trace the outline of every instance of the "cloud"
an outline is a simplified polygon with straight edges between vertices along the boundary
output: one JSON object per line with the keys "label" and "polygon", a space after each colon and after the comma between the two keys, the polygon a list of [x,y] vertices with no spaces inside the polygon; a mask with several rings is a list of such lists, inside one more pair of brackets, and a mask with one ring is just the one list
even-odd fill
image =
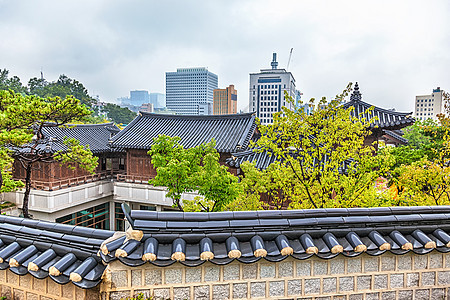
{"label": "cloud", "polygon": [[304,94],[304,98],[332,97],[341,91],[349,81],[358,81],[365,100],[383,107],[406,111],[412,110],[415,95],[429,93],[436,85],[449,90],[450,44],[450,26],[447,16],[450,4],[445,0],[429,2],[419,1],[379,1],[375,2],[353,1],[273,1],[269,0],[233,1],[79,1],[75,2],[55,1],[0,1],[0,32],[2,39],[0,46],[0,68],[6,68],[26,82],[30,77],[38,76],[41,66],[47,79],[54,80],[63,73],[84,83],[91,93],[100,95],[102,100],[113,101],[135,89],[147,89],[153,92],[165,92],[165,72],[172,71],[179,67],[205,66],[218,75],[221,88],[233,83],[238,90],[239,108],[248,106],[248,74],[270,66],[272,52],[278,52],[279,67],[286,67],[290,49],[294,48],[289,70],[293,72],[298,87]]}

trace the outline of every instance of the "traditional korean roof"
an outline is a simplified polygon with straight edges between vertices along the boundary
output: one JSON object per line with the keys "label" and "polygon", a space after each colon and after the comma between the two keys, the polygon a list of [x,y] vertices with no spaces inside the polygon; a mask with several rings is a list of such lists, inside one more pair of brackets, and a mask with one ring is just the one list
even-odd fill
{"label": "traditional korean roof", "polygon": [[28,219],[0,215],[0,269],[8,269],[18,275],[24,275],[28,273],[39,279],[48,277],[60,284],[65,284],[71,281],[80,288],[92,288],[100,283],[103,272],[106,267],[97,255],[98,250],[103,241],[113,235],[114,231],[101,230]]}
{"label": "traditional korean roof", "polygon": [[[81,142],[79,144],[84,146],[89,145],[90,149],[94,154],[98,153],[116,151],[115,148],[113,151],[109,146],[109,139],[121,130],[118,127],[112,123],[92,124],[69,124],[62,126],[56,126],[51,123],[49,123],[42,128],[43,138],[40,139],[35,150],[40,152],[51,153],[62,150],[63,151],[67,150],[67,146],[63,143],[65,138],[73,138]],[[12,147],[12,149],[20,152],[25,153],[30,151],[29,144],[25,147]]]}
{"label": "traditional korean roof", "polygon": [[103,123],[101,124],[85,124],[69,125],[62,127],[45,126],[42,131],[44,135],[44,139],[41,145],[41,147],[51,146],[51,151],[66,150],[67,148],[63,143],[65,137],[74,138],[80,141],[80,145],[89,145],[90,149],[93,153],[110,152],[111,150],[109,146],[109,139],[114,135],[121,131],[114,123]]}
{"label": "traditional korean roof", "polygon": [[[354,90],[350,98],[350,101],[343,104],[344,108],[355,107],[351,115],[360,119],[364,119],[368,122],[371,118],[377,117],[378,119],[371,126],[372,128],[376,127],[380,129],[392,130],[399,129],[412,125],[416,120],[411,116],[412,112],[407,113],[397,112],[392,110],[388,110],[380,108],[362,101],[362,94],[360,93],[358,83],[356,82]],[[373,109],[370,113],[366,113],[366,111],[373,107]]]}
{"label": "traditional korean roof", "polygon": [[261,152],[254,149],[249,149],[249,150],[233,153],[231,157],[226,160],[227,164],[231,167],[240,168],[240,166],[243,162],[247,161],[255,164],[256,169],[262,170],[266,169],[269,165],[278,160],[276,156],[266,151]]}
{"label": "traditional korean roof", "polygon": [[125,235],[102,245],[101,257],[106,263],[116,259],[129,266],[138,266],[150,262],[155,265],[163,267],[178,262],[188,266],[199,266],[207,260],[220,265],[227,264],[235,260],[245,263],[252,263],[264,258],[269,261],[275,262],[283,260],[288,256],[303,260],[315,255],[321,258],[330,259],[342,255],[349,257],[357,256],[365,252],[371,255],[381,255],[386,252],[402,255],[411,251],[421,255],[433,251],[450,252],[450,206],[416,207],[394,207],[268,211],[225,212],[211,213],[158,212],[131,210],[123,203],[123,210],[135,233],[136,239],[125,239]]}
{"label": "traditional korean roof", "polygon": [[409,142],[408,139],[404,138],[402,133],[401,130],[392,130],[394,131],[388,130],[384,130],[384,134],[388,136],[389,137],[396,139],[402,143],[406,145]]}
{"label": "traditional korean roof", "polygon": [[[226,159],[226,163],[231,167],[236,168],[240,168],[241,164],[247,161],[255,165],[256,168],[260,170],[264,170],[269,167],[269,165],[276,161],[283,161],[275,155],[268,151],[261,151],[257,149],[249,149],[249,150],[233,153],[231,157]],[[343,163],[339,168],[339,173],[343,174],[347,172],[349,167],[355,161],[352,159],[346,159]],[[314,166],[325,164],[323,163],[318,163],[318,159],[314,159]],[[328,156],[325,156],[324,160],[326,165],[328,160]]]}
{"label": "traditional korean roof", "polygon": [[216,149],[220,152],[233,152],[242,149],[246,149],[253,134],[256,129],[255,116],[253,113],[226,115],[193,116],[181,115],[166,115],[140,112],[140,114],[123,130],[112,138],[110,146],[113,148],[134,149],[150,149],[153,143],[153,139],[161,135],[165,135],[173,137],[177,136],[181,138],[180,143],[186,148],[194,147],[206,142],[210,142],[214,138],[216,142]]}

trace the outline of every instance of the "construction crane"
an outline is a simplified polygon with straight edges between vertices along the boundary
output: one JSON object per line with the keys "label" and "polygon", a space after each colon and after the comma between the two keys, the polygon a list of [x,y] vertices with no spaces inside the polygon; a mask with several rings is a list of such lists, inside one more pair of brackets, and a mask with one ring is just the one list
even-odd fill
{"label": "construction crane", "polygon": [[288,71],[289,66],[292,54],[293,50],[293,48],[291,48],[288,61],[286,71]]}

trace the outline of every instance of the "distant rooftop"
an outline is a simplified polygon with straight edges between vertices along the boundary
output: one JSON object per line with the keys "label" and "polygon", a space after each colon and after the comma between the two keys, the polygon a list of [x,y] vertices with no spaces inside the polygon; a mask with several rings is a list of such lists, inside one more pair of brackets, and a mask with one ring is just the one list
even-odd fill
{"label": "distant rooftop", "polygon": [[177,72],[179,73],[182,72],[187,73],[192,72],[196,72],[207,71],[209,70],[205,67],[197,67],[195,68],[177,68]]}

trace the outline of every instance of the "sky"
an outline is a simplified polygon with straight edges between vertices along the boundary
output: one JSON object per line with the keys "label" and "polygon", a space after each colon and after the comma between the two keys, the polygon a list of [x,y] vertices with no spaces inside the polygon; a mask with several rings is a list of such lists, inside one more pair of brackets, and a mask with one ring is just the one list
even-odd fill
{"label": "sky", "polygon": [[129,90],[142,90],[165,93],[165,73],[188,67],[204,67],[218,75],[220,89],[233,83],[238,91],[238,109],[248,109],[249,74],[270,67],[273,52],[278,53],[279,68],[287,68],[290,49],[293,48],[289,69],[296,79],[296,86],[303,94],[303,100],[325,97],[330,99],[343,90],[349,82],[358,82],[364,101],[385,108],[394,108],[398,111],[413,111],[415,95],[431,94],[433,88],[438,87],[450,91],[450,0],[415,1],[344,1],[225,0],[221,1],[144,1],[88,0],[66,1],[14,1],[0,0],[0,69],[8,69],[11,75],[18,75],[25,85],[31,77],[39,77],[42,70],[47,81],[55,81],[63,73],[83,83],[91,95],[98,95],[102,101],[115,102],[117,98],[129,96]]}

